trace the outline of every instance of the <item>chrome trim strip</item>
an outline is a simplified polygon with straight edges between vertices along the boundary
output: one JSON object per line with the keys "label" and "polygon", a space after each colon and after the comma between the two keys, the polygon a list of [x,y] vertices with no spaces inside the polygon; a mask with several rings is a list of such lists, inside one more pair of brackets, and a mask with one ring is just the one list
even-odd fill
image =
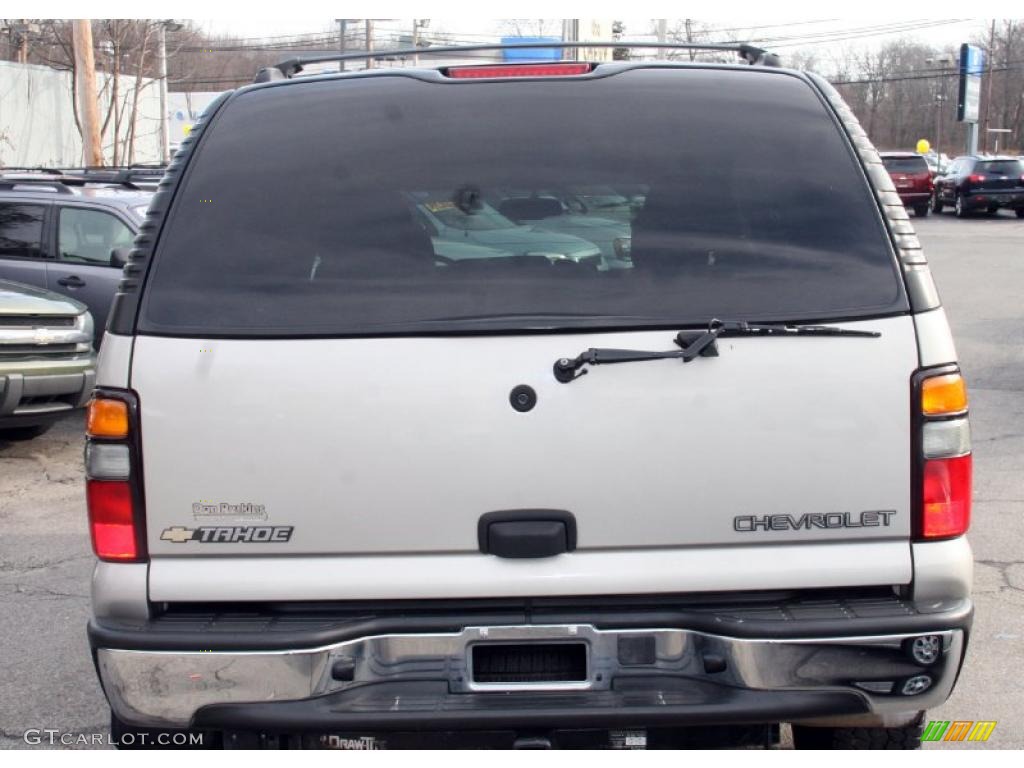
{"label": "chrome trim strip", "polygon": [[[197,709],[211,704],[297,700],[334,693],[371,683],[447,679],[452,694],[475,692],[607,690],[619,674],[663,674],[747,689],[819,692],[823,690],[855,692],[865,700],[870,712],[881,714],[930,708],[944,701],[951,692],[962,655],[962,630],[932,632],[943,640],[940,660],[927,668],[915,663],[902,649],[903,641],[923,633],[857,637],[786,639],[742,639],[680,629],[599,630],[590,624],[469,627],[457,633],[383,635],[367,637],[312,649],[258,652],[166,652],[97,649],[97,664],[107,697],[118,716],[136,725],[187,726]],[[585,641],[589,647],[588,680],[584,683],[485,685],[472,683],[468,649],[473,643],[549,641],[553,640]],[[653,636],[654,662],[636,666],[619,662],[620,638]],[[927,688],[910,696],[902,694],[902,685],[919,676],[928,676]],[[721,672],[707,665],[708,657],[725,662]],[[336,666],[349,674],[331,674]]]}

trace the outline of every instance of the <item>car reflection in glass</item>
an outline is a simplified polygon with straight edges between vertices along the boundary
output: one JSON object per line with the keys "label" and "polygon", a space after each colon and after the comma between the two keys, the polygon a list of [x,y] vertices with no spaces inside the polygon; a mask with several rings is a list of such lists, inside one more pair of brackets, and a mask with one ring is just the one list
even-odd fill
{"label": "car reflection in glass", "polygon": [[438,259],[453,261],[514,256],[528,256],[543,257],[553,262],[564,261],[588,263],[592,260],[596,269],[601,267],[602,251],[595,243],[577,236],[518,224],[504,216],[482,200],[471,211],[463,211],[444,193],[411,193],[413,209],[419,221],[430,233]]}
{"label": "car reflection in glass", "polygon": [[630,268],[632,264],[630,257],[631,231],[630,221],[635,214],[632,202],[624,196],[608,191],[599,196],[594,189],[587,198],[574,192],[546,190],[542,191],[499,190],[491,201],[499,212],[517,224],[530,226],[536,231],[571,235],[588,240],[600,248],[602,257],[602,269]]}

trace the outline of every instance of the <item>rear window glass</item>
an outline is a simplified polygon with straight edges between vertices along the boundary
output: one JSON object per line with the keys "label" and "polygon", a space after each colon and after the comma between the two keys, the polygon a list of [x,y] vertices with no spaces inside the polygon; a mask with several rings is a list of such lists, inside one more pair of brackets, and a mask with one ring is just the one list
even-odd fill
{"label": "rear window glass", "polygon": [[926,161],[923,157],[885,157],[882,159],[885,167],[891,172],[914,173],[926,173],[930,171]]}
{"label": "rear window glass", "polygon": [[1018,175],[1022,173],[1022,165],[1017,161],[1005,160],[1003,161],[990,161],[977,163],[975,170],[976,173],[980,173],[996,175]]}
{"label": "rear window glass", "polygon": [[907,309],[892,250],[870,190],[839,128],[809,84],[787,74],[694,69],[631,71],[604,78],[480,83],[427,82],[401,75],[314,81],[248,91],[229,101],[202,137],[157,246],[138,325],[142,332],[205,335],[341,335],[519,329],[672,326],[725,318],[805,320],[864,316]]}

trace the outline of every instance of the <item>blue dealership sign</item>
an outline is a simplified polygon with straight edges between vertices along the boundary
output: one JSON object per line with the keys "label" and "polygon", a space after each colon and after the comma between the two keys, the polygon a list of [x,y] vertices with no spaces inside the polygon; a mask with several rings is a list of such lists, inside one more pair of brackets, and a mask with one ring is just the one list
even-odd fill
{"label": "blue dealership sign", "polygon": [[562,49],[560,45],[563,41],[560,37],[543,37],[510,36],[501,38],[501,44],[522,44],[529,43],[546,44],[547,47],[512,49],[506,49],[502,50],[505,61],[527,61],[531,62],[544,61],[560,61],[562,57]]}
{"label": "blue dealership sign", "polygon": [[980,101],[981,77],[984,70],[984,52],[981,48],[967,44],[962,44],[960,50],[960,69],[957,118],[959,122],[978,123]]}
{"label": "blue dealership sign", "polygon": [[960,71],[961,75],[973,75],[980,76],[984,70],[984,50],[979,47],[967,44],[962,44],[960,52]]}

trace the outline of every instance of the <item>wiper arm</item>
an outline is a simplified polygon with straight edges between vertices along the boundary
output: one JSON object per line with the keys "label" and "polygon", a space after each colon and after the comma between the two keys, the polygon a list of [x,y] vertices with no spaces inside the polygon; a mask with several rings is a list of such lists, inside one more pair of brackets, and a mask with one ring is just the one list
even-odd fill
{"label": "wiper arm", "polygon": [[720,328],[719,337],[749,336],[839,336],[873,338],[880,337],[881,332],[839,328],[834,326],[789,324],[771,324],[751,323],[743,321],[727,321],[713,320],[708,329]]}
{"label": "wiper arm", "polygon": [[587,373],[586,365],[596,365],[678,358],[687,363],[699,357],[718,357],[716,340],[720,337],[758,336],[840,336],[874,338],[881,336],[879,332],[846,329],[820,325],[764,324],[732,320],[724,321],[715,319],[711,321],[706,331],[679,331],[674,342],[681,348],[664,352],[605,348],[590,348],[574,358],[560,358],[554,365],[554,378],[563,383],[568,383]]}

